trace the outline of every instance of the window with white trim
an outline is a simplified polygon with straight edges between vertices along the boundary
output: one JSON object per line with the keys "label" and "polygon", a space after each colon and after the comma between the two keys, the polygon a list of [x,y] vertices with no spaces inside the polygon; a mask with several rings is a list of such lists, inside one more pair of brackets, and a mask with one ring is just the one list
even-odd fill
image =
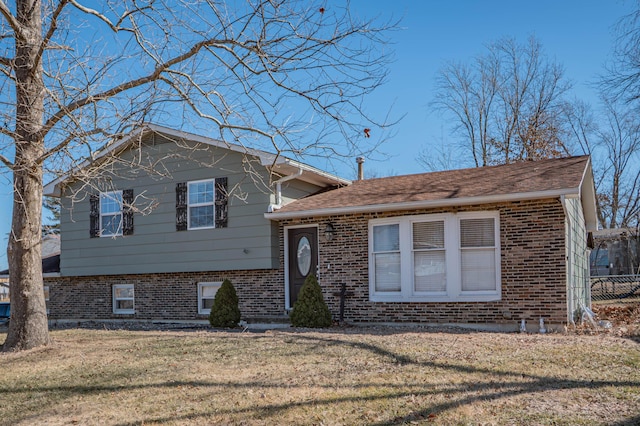
{"label": "window with white trim", "polygon": [[211,311],[213,304],[215,296],[222,283],[220,282],[198,282],[198,313],[204,315],[209,315]]}
{"label": "window with white trim", "polygon": [[226,228],[228,224],[228,206],[229,202],[228,185],[228,179],[225,177],[219,177],[214,179],[210,179],[188,182],[180,182],[176,183],[176,231],[184,231],[197,229]]}
{"label": "window with white trim", "polygon": [[397,217],[371,220],[369,224],[370,272],[370,300],[395,302],[495,301],[501,298],[499,212],[466,212],[441,214]]}
{"label": "window with white trim", "polygon": [[123,202],[122,197],[122,191],[113,191],[111,192],[104,192],[100,193],[100,236],[105,237],[122,236],[122,206]]}
{"label": "window with white trim", "polygon": [[113,298],[113,313],[118,314],[135,314],[135,299],[134,284],[116,284],[112,286]]}
{"label": "window with white trim", "polygon": [[188,182],[188,229],[207,228],[213,228],[215,225],[215,200],[214,179],[207,180]]}

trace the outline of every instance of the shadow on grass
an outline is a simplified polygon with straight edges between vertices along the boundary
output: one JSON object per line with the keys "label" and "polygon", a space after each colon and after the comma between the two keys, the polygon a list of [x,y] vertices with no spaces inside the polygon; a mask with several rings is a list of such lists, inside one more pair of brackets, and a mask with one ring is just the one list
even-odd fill
{"label": "shadow on grass", "polygon": [[[397,353],[371,343],[357,342],[303,333],[292,333],[286,337],[293,343],[306,343],[314,346],[325,345],[346,346],[371,353],[393,365],[414,365],[429,371],[440,370],[466,374],[487,374],[487,379],[473,383],[427,384],[420,382],[396,384],[362,383],[354,386],[337,383],[314,386],[337,391],[347,391],[373,389],[383,389],[387,391],[364,395],[356,394],[289,402],[200,411],[195,413],[153,417],[122,423],[123,426],[144,423],[166,423],[205,419],[217,416],[240,416],[244,419],[251,418],[263,420],[291,409],[308,407],[329,406],[334,404],[383,401],[416,396],[448,396],[445,401],[432,404],[374,424],[383,425],[393,425],[422,420],[434,415],[440,415],[455,408],[479,402],[495,401],[515,396],[529,394],[536,397],[546,391],[556,390],[597,389],[612,387],[625,387],[636,388],[640,393],[640,381],[620,380],[593,380],[563,379],[537,374],[528,374],[512,371],[501,371],[468,365],[454,365],[433,360],[425,361]],[[274,383],[258,381],[239,382],[189,381],[168,381],[155,383],[135,384],[115,384],[39,386],[35,383],[27,388],[0,389],[0,394],[41,392],[58,394],[62,398],[78,395],[86,395],[154,388],[162,389],[166,388],[175,389],[184,387],[207,388],[220,392],[230,389],[288,389],[295,387],[289,383]],[[640,423],[640,415],[614,424],[621,426]]]}

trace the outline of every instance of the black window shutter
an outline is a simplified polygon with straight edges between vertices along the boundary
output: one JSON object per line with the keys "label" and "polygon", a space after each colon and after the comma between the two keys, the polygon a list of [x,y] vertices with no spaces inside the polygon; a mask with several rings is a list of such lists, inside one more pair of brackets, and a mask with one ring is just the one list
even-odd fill
{"label": "black window shutter", "polygon": [[223,227],[227,227],[228,215],[228,201],[227,178],[223,177],[224,178],[215,178],[215,227],[218,228]]}
{"label": "black window shutter", "polygon": [[123,203],[122,210],[123,235],[127,236],[129,235],[133,235],[134,231],[134,213],[132,203],[133,205],[134,197],[133,189],[122,190],[122,199]]}
{"label": "black window shutter", "polygon": [[90,237],[95,238],[100,236],[100,215],[99,196],[95,194],[90,194]]}
{"label": "black window shutter", "polygon": [[183,182],[176,184],[176,231],[187,231],[187,183]]}

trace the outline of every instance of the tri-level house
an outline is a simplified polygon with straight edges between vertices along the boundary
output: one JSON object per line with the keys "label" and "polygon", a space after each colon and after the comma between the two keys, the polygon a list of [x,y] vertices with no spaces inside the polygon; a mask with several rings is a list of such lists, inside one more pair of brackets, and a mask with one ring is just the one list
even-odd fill
{"label": "tri-level house", "polygon": [[351,182],[291,159],[160,126],[150,125],[108,146],[99,156],[47,185],[46,194],[62,198],[60,276],[46,275],[51,321],[108,320],[205,321],[219,284],[228,277],[237,289],[242,317],[251,323],[285,319],[306,276],[316,274],[333,316],[351,323],[390,323],[453,324],[515,330],[522,319],[532,326],[542,316],[550,327],[568,324],[589,304],[588,233],[596,229],[595,194],[589,157],[584,156]]}

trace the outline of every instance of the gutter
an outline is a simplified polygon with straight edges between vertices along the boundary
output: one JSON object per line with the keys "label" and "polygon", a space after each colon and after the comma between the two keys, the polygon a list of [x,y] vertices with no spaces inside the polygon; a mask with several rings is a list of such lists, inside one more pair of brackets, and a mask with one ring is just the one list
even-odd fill
{"label": "gutter", "polygon": [[295,179],[299,177],[303,174],[303,169],[300,167],[297,172],[291,175],[285,176],[281,178],[275,182],[276,186],[276,203],[268,205],[268,213],[272,213],[281,208],[282,208],[282,183]]}

